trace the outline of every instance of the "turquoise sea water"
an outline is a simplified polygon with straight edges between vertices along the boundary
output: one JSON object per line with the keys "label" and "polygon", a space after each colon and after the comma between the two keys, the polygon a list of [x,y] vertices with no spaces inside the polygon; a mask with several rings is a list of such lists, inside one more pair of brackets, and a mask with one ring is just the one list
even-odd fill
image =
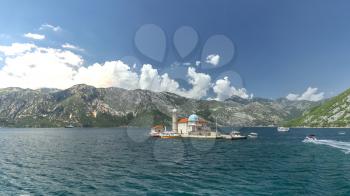
{"label": "turquoise sea water", "polygon": [[[245,128],[241,132],[246,134],[252,131],[259,133],[259,138],[238,141],[222,140],[174,139],[154,139],[146,137],[147,129],[125,129],[121,128],[99,129],[9,129],[1,128],[0,133],[0,195],[162,195],[167,194],[178,195],[350,195],[350,153],[350,129],[293,129],[286,133],[279,133],[273,128]],[[317,143],[302,143],[304,137],[313,132],[323,142]],[[341,131],[346,131],[345,136],[337,133]]]}

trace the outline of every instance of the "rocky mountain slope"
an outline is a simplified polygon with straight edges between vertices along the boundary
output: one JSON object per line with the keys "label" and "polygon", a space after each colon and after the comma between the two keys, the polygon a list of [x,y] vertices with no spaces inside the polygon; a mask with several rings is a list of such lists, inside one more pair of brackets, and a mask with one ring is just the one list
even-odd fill
{"label": "rocky mountain slope", "polygon": [[178,109],[180,115],[186,116],[192,113],[196,113],[211,122],[215,122],[216,117],[220,125],[240,126],[275,125],[281,124],[299,115],[317,103],[305,101],[289,101],[285,99],[272,100],[266,99],[256,98],[248,100],[237,97],[233,97],[222,102],[217,101],[197,100],[185,98],[172,93],[164,92],[157,93],[145,90],[128,90],[117,88],[96,88],[85,85],[77,85],[65,90],[49,89],[41,89],[37,90],[13,88],[0,89],[0,126],[7,127],[62,127],[69,124],[76,126],[93,127],[134,126],[149,126],[159,123],[163,123],[170,124],[171,118],[171,112],[174,107]]}
{"label": "rocky mountain slope", "polygon": [[286,125],[291,126],[296,126],[319,127],[350,127],[350,88],[348,90],[316,107],[311,109],[310,111],[306,112],[302,116],[291,121]]}

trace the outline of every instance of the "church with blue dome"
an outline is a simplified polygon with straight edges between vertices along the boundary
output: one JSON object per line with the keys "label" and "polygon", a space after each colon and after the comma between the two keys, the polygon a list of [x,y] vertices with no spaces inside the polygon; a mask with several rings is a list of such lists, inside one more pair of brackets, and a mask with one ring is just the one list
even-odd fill
{"label": "church with blue dome", "polygon": [[177,133],[182,137],[193,137],[202,138],[200,137],[207,138],[218,138],[219,136],[217,131],[212,131],[210,127],[208,126],[208,122],[204,119],[195,114],[191,114],[187,119],[186,117],[180,118],[177,117],[177,110],[175,109],[173,110],[172,121],[172,131]]}
{"label": "church with blue dome", "polygon": [[195,114],[193,114],[189,116],[188,119],[189,122],[198,122],[199,121],[199,117]]}

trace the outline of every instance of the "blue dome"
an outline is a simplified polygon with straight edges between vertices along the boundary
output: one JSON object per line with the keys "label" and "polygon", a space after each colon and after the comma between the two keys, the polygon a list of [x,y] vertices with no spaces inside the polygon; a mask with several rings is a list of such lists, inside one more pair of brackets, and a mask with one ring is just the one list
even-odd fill
{"label": "blue dome", "polygon": [[199,117],[195,114],[193,114],[189,116],[188,121],[191,122],[195,122],[199,121]]}

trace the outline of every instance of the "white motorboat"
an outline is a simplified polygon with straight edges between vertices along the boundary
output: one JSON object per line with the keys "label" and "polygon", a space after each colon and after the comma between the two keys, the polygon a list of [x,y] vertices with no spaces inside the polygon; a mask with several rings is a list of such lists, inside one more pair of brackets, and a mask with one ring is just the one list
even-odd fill
{"label": "white motorboat", "polygon": [[224,139],[230,139],[231,141],[232,137],[231,135],[223,134],[220,136]]}
{"label": "white motorboat", "polygon": [[286,127],[279,127],[277,128],[278,132],[288,132],[290,128]]}
{"label": "white motorboat", "polygon": [[239,131],[232,131],[230,134],[232,140],[247,139],[247,137],[243,135],[241,135]]}
{"label": "white motorboat", "polygon": [[316,136],[313,134],[309,134],[311,135],[306,136],[304,140],[304,142],[312,142],[317,140]]}
{"label": "white motorboat", "polygon": [[251,138],[257,138],[258,136],[258,134],[254,132],[252,132],[248,134],[248,137]]}
{"label": "white motorboat", "polygon": [[172,131],[165,131],[161,133],[160,134],[160,138],[167,139],[175,138],[179,138],[181,136],[177,133]]}
{"label": "white motorboat", "polygon": [[67,125],[66,124],[65,128],[73,128],[75,127],[71,124]]}

